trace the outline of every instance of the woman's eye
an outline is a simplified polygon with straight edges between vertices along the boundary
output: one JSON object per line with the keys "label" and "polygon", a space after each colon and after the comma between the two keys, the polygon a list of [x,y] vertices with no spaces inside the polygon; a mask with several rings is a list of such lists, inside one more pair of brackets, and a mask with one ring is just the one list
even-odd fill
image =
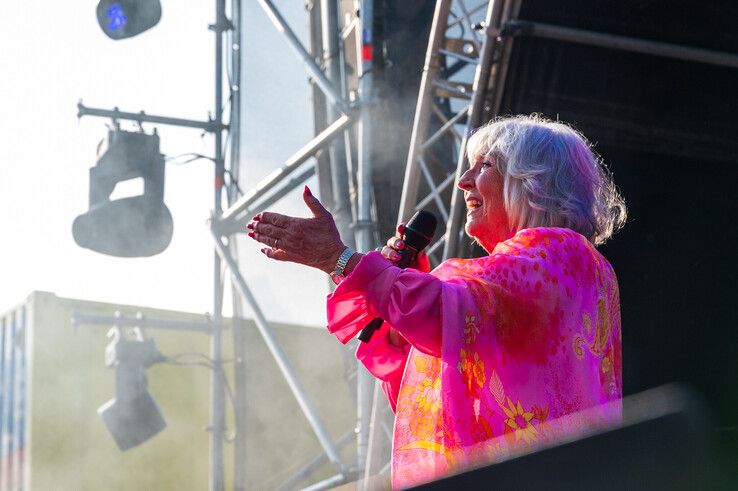
{"label": "woman's eye", "polygon": [[490,162],[484,161],[480,163],[481,168],[487,168],[492,166],[492,164]]}

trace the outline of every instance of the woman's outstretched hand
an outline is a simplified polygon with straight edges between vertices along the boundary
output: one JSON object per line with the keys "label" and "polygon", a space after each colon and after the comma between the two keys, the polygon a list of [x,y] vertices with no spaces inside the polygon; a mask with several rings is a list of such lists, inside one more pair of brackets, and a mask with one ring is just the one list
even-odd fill
{"label": "woman's outstretched hand", "polygon": [[298,218],[270,212],[263,212],[255,216],[247,226],[251,231],[247,234],[252,238],[268,246],[260,250],[268,257],[276,260],[293,262],[317,268],[327,273],[332,272],[345,246],[341,239],[330,211],[326,210],[317,198],[313,196],[306,185],[303,192],[303,198],[312,214],[312,218]]}
{"label": "woman's outstretched hand", "polygon": [[[401,252],[405,248],[405,244],[401,237],[402,237],[405,231],[405,224],[400,224],[397,228],[397,234],[389,239],[386,244],[381,250],[382,255],[387,259],[393,262],[399,261],[402,257]],[[430,262],[428,256],[424,251],[419,251],[415,260],[415,261],[409,266],[422,272],[430,272]]]}

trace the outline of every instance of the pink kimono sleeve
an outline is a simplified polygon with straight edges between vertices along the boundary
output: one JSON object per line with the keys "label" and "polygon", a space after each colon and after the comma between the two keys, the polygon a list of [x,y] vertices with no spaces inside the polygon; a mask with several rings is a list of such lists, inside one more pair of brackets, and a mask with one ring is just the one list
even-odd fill
{"label": "pink kimono sleeve", "polygon": [[391,344],[389,340],[390,325],[384,322],[380,329],[376,331],[368,343],[359,343],[356,355],[369,372],[381,381],[381,387],[387,398],[393,411],[395,412],[402,379],[411,346],[407,341],[402,347]]}
{"label": "pink kimono sleeve", "polygon": [[[393,411],[395,411],[402,379],[411,345],[428,354],[439,356],[441,347],[440,304],[441,281],[431,275],[413,270],[402,270],[394,266],[378,253],[373,252],[364,256],[356,267],[327,299],[328,330],[344,344],[376,317],[381,317],[386,321],[374,334],[368,343],[360,343],[355,355],[370,372],[381,381],[381,386]],[[391,344],[389,339],[390,324],[410,342],[401,347]]]}
{"label": "pink kimono sleeve", "polygon": [[411,269],[403,270],[393,265],[377,252],[371,252],[363,256],[355,268],[328,298],[327,303],[328,330],[344,344],[353,337],[375,317],[381,317],[403,335],[411,345],[422,352],[432,356],[441,357],[441,331],[440,314],[442,281],[432,275]]}

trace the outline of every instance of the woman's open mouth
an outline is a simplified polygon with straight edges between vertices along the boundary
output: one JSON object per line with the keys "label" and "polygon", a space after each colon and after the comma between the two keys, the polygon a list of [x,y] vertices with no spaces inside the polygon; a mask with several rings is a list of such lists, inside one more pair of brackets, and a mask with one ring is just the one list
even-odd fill
{"label": "woman's open mouth", "polygon": [[482,201],[478,199],[474,198],[466,198],[467,213],[469,213],[481,207],[482,205]]}

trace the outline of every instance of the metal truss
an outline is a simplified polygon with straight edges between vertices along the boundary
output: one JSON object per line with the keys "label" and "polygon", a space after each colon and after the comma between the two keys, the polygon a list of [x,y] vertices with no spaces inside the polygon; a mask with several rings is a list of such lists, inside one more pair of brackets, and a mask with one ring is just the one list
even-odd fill
{"label": "metal truss", "polygon": [[[376,241],[374,236],[373,195],[371,187],[371,163],[369,159],[370,137],[361,106],[372,98],[371,58],[362,57],[362,44],[368,37],[361,32],[371,33],[372,12],[370,1],[363,1],[361,9],[350,8],[351,15],[343,29],[339,29],[338,0],[319,1],[319,10],[313,18],[312,14],[317,2],[307,5],[311,18],[311,50],[306,49],[270,0],[258,0],[271,22],[302,62],[314,86],[315,105],[322,104],[323,121],[316,122],[317,134],[281,166],[250,190],[235,198],[221,214],[214,214],[211,227],[217,254],[230,273],[234,289],[251,308],[257,328],[323,449],[323,453],[305,464],[298,472],[281,485],[278,489],[292,489],[318,467],[330,460],[336,471],[335,475],[306,489],[326,489],[361,477],[368,447],[369,423],[372,406],[371,394],[373,379],[363,367],[357,369],[357,426],[334,443],[326,431],[322,421],[296,377],[288,359],[273,334],[269,323],[255,299],[239,266],[230,236],[242,231],[245,220],[269,207],[317,173],[323,201],[333,213],[343,240],[363,251],[369,250]],[[357,463],[342,462],[339,451],[355,434],[357,445]],[[347,80],[345,66],[347,55],[356,62],[353,67],[354,82]],[[232,167],[238,165],[238,160],[231,160]]]}
{"label": "metal truss", "polygon": [[[413,127],[399,214],[399,221],[404,222],[417,210],[428,207],[437,212],[446,225],[445,232],[430,245],[428,251],[434,264],[450,257],[464,257],[471,252],[463,231],[464,202],[456,185],[466,165],[464,153],[467,138],[472,130],[498,115],[514,37],[528,36],[638,53],[730,67],[738,67],[738,55],[604,33],[518,20],[522,0],[491,0],[472,4],[471,0],[438,0],[429,42]],[[456,166],[448,160],[449,146]]]}
{"label": "metal truss", "polygon": [[[464,166],[463,148],[470,130],[495,113],[492,104],[499,104],[501,91],[495,92],[496,82],[504,77],[509,48],[499,37],[498,26],[519,9],[519,1],[491,1],[437,0],[419,93],[402,194],[398,222],[406,222],[416,210],[430,208],[437,212],[442,223],[446,223],[445,232],[426,249],[434,265],[440,262],[440,252],[445,257],[457,255],[462,227],[464,204],[453,186]],[[377,384],[374,392],[369,450],[365,466],[365,476],[389,474],[391,434],[394,416]],[[361,489],[369,489],[369,483],[365,480]]]}
{"label": "metal truss", "polygon": [[437,212],[442,222],[446,224],[445,231],[427,249],[432,262],[436,264],[445,258],[464,255],[466,244],[463,238],[463,194],[458,192],[455,185],[465,166],[464,148],[470,132],[482,122],[497,115],[509,59],[510,41],[502,37],[501,26],[516,15],[520,7],[520,0],[499,0],[476,2],[460,0],[438,0],[436,6],[418,99],[408,158],[399,214],[399,221],[404,222],[417,210],[430,207]]}

